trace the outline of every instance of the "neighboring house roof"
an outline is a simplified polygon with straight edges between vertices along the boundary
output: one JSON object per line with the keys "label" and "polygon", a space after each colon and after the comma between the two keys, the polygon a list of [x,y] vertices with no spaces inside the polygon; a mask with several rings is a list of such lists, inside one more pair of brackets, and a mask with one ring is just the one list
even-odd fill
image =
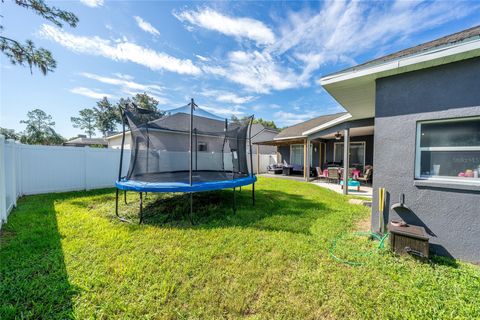
{"label": "neighboring house roof", "polygon": [[320,78],[321,85],[346,109],[351,113],[354,119],[368,118],[375,116],[375,80],[380,78],[463,60],[480,56],[480,25],[472,28],[450,35],[370,61]]}
{"label": "neighboring house roof", "polygon": [[286,128],[282,130],[279,134],[275,136],[274,140],[293,139],[295,138],[306,137],[305,132],[312,129],[320,126],[341,117],[347,115],[346,111],[341,113],[332,114],[328,115],[324,115],[308,120]]}
{"label": "neighboring house roof", "polygon": [[74,139],[73,139],[63,143],[63,145],[68,146],[83,146],[96,145],[100,145],[107,146],[108,144],[107,140],[102,138],[89,138],[79,137]]}

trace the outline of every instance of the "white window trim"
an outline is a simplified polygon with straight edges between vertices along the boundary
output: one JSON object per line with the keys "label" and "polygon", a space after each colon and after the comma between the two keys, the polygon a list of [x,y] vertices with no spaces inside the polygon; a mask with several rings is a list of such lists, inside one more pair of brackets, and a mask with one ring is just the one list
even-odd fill
{"label": "white window trim", "polygon": [[[362,144],[364,148],[363,166],[364,167],[365,167],[366,159],[366,141],[350,141],[350,148],[352,144]],[[334,162],[337,162],[336,155],[336,150],[338,146],[338,145],[342,144],[343,146],[344,142],[335,142],[334,145],[334,152],[333,154]],[[342,159],[341,159],[342,161],[344,160]]]}
{"label": "white window trim", "polygon": [[456,184],[480,185],[480,179],[469,178],[448,176],[431,176],[421,175],[421,152],[424,151],[480,151],[480,146],[450,147],[420,147],[421,141],[421,128],[422,124],[431,123],[438,123],[459,122],[471,120],[476,120],[480,119],[480,117],[462,117],[460,118],[454,118],[434,120],[426,120],[418,121],[416,127],[416,134],[415,157],[415,171],[414,175],[416,180],[426,180]]}

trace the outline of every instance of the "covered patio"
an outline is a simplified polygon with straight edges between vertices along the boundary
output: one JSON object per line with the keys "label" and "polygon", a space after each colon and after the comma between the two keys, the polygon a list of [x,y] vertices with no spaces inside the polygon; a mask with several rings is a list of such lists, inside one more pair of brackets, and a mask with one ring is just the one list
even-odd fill
{"label": "covered patio", "polygon": [[[341,114],[337,117],[313,127],[304,130],[299,137],[276,137],[272,140],[256,142],[257,145],[268,145],[277,147],[277,166],[268,172],[273,175],[293,176],[308,181],[318,180],[323,183],[336,182],[337,186],[349,184],[349,188],[343,188],[343,194],[349,194],[359,182],[358,178],[366,184],[371,184],[371,177],[365,177],[366,168],[373,168],[374,118],[355,120],[351,120],[350,114]],[[337,168],[338,176],[329,176],[328,172],[332,172],[332,168]],[[285,171],[285,167],[292,168]],[[348,176],[342,173],[349,172]],[[370,169],[369,174],[374,170]]]}

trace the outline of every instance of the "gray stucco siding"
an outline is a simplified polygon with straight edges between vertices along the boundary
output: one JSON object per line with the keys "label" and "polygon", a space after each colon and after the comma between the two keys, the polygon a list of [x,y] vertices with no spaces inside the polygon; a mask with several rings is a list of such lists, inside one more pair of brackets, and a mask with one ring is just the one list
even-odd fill
{"label": "gray stucco siding", "polygon": [[[378,188],[383,187],[387,190],[387,199],[385,217],[386,221],[400,217],[408,223],[424,226],[430,236],[432,252],[474,262],[480,262],[480,192],[474,188],[457,188],[453,185],[415,183],[415,161],[416,127],[418,121],[457,118],[480,115],[480,59],[476,58],[463,61],[380,79],[376,83],[374,171],[373,187],[374,191],[372,210],[372,230],[378,230]],[[392,204],[397,202],[401,193],[405,194],[405,203],[412,211],[407,210],[395,211],[389,209]]]}

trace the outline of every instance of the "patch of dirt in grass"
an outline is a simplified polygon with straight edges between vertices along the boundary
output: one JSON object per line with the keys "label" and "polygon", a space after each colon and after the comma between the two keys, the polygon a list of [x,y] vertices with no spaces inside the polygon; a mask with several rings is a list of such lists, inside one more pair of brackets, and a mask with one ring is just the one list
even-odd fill
{"label": "patch of dirt in grass", "polygon": [[361,231],[366,232],[370,231],[371,224],[371,220],[370,215],[369,217],[359,220],[355,223],[355,230],[357,231]]}

